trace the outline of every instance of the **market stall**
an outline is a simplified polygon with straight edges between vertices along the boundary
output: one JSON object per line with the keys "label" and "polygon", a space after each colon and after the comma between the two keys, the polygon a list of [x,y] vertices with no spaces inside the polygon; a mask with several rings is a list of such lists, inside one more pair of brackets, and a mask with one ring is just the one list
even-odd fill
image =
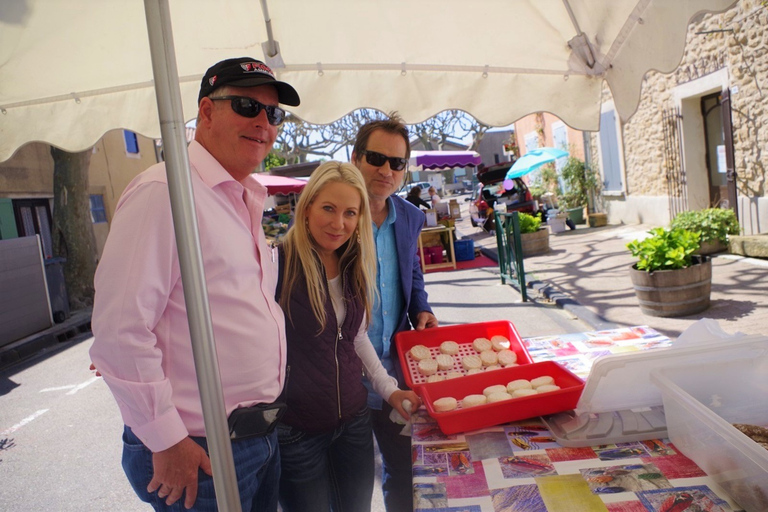
{"label": "market stall", "polygon": [[[454,169],[462,169],[471,167],[476,169],[482,162],[481,156],[476,151],[412,151],[409,160],[409,171],[414,172],[423,172],[440,173],[439,180],[429,180],[433,186],[445,192],[457,193],[465,190],[465,180],[459,180],[451,172],[448,176],[449,180],[446,184],[442,172]],[[467,181],[472,181],[470,175]]]}
{"label": "market stall", "polygon": [[269,195],[262,218],[262,226],[268,241],[275,243],[286,233],[293,217],[293,213],[298,196],[306,184],[305,180],[288,177],[265,174],[255,174],[256,179],[267,188]]}
{"label": "market stall", "polygon": [[[768,484],[765,478],[768,452],[727,423],[763,423],[768,416],[747,406],[748,398],[740,397],[736,388],[753,385],[768,359],[768,337],[732,338],[725,343],[709,340],[685,344],[671,339],[646,326],[520,339],[515,343],[515,329],[487,323],[448,327],[463,329],[464,337],[504,332],[517,356],[518,367],[506,367],[492,372],[441,381],[439,371],[429,381],[409,371],[414,338],[399,338],[397,342],[402,364],[425,402],[452,393],[460,395],[458,409],[437,413],[437,402],[426,404],[412,419],[414,509],[479,512],[520,511],[607,511],[611,512],[767,510]],[[561,370],[546,369],[563,388],[547,393],[489,403],[466,410],[461,397],[479,392],[493,380],[517,382],[538,374],[545,364],[557,365]],[[699,371],[698,366],[723,368],[734,382],[713,396],[712,373]],[[569,375],[587,378],[578,403],[557,402],[579,388]],[[444,336],[438,334],[433,338],[420,338],[434,353]],[[445,332],[461,346],[464,340],[461,332]]]}

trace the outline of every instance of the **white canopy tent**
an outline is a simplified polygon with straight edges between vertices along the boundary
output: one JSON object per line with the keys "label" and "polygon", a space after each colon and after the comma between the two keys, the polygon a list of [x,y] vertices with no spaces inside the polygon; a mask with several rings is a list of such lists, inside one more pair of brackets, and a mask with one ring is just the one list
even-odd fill
{"label": "white canopy tent", "polygon": [[[326,124],[359,107],[399,111],[408,123],[420,122],[447,108],[463,109],[489,125],[506,125],[534,111],[552,112],[573,128],[597,130],[603,78],[609,83],[619,115],[626,120],[637,106],[643,76],[649,69],[672,71],[682,57],[688,21],[700,12],[726,10],[735,0],[418,0],[169,0],[185,121],[195,117],[198,86],[205,69],[220,59],[246,55],[267,61],[280,78],[294,85],[302,97],[302,106],[290,110],[307,121]],[[3,0],[0,4],[0,162],[9,158],[18,147],[30,141],[43,141],[71,151],[89,148],[109,129],[122,127],[156,139],[160,136],[143,2],[139,0]]]}
{"label": "white canopy tent", "polygon": [[195,356],[219,506],[223,510],[240,511],[222,400],[186,154],[184,120],[194,118],[200,79],[210,64],[228,57],[249,56],[266,60],[280,78],[296,86],[303,104],[291,111],[309,122],[328,123],[361,106],[401,112],[407,123],[419,122],[447,108],[463,109],[489,125],[506,125],[531,112],[550,111],[578,130],[598,129],[603,79],[609,84],[619,116],[626,120],[637,107],[643,74],[648,70],[672,71],[682,58],[688,22],[698,13],[726,10],[735,0],[399,0],[131,0],[3,0],[0,4],[0,162],[9,158],[22,144],[39,140],[73,152],[89,148],[109,129],[126,128],[150,137],[164,137],[170,190]]}

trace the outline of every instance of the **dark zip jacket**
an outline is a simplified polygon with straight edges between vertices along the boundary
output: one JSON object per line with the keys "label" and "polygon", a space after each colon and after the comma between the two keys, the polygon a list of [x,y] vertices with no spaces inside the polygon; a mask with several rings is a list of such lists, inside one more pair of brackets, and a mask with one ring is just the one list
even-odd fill
{"label": "dark zip jacket", "polygon": [[[326,282],[326,329],[318,334],[320,327],[312,310],[303,273],[291,295],[289,307],[290,315],[286,312],[287,363],[291,369],[291,375],[286,388],[287,411],[280,422],[307,432],[329,432],[350,419],[366,406],[367,392],[362,382],[363,365],[354,348],[354,340],[364,319],[364,308],[351,292],[347,269],[343,269],[341,274],[347,315],[339,329]],[[277,292],[278,302],[283,284],[282,274],[285,266],[283,250],[280,246],[280,276]]]}

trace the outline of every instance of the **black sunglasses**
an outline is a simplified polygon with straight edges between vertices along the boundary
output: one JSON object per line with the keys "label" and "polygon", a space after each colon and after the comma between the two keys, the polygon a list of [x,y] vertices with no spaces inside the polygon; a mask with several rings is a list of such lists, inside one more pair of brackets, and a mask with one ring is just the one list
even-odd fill
{"label": "black sunglasses", "polygon": [[379,167],[384,165],[388,160],[391,171],[401,171],[405,169],[408,161],[404,158],[394,157],[389,157],[383,154],[373,151],[365,150],[361,152],[365,155],[367,163],[374,166]]}
{"label": "black sunglasses", "polygon": [[277,126],[281,124],[285,118],[286,112],[281,107],[266,105],[255,100],[249,97],[239,96],[222,96],[220,97],[208,97],[212,100],[231,100],[231,107],[234,112],[241,116],[248,118],[254,118],[258,116],[262,110],[266,111],[267,118],[270,125]]}

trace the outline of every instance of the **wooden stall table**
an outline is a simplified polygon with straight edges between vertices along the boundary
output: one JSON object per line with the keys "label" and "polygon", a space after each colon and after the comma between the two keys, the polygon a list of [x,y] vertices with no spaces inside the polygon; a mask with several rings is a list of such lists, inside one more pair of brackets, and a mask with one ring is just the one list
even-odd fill
{"label": "wooden stall table", "polygon": [[[415,512],[435,511],[452,512],[583,512],[714,511],[721,512],[742,510],[710,477],[666,439],[662,439],[578,448],[560,446],[539,417],[453,435],[445,435],[425,410],[421,409],[412,418],[413,491]],[[522,339],[534,361],[556,360],[584,379],[589,373],[592,361],[600,355],[670,346],[671,340],[646,326],[600,331]]]}
{"label": "wooden stall table", "polygon": [[[441,226],[423,228],[419,237],[418,243],[421,266],[424,273],[428,269],[451,268],[456,269],[456,263],[454,247],[454,239],[453,232],[455,228],[441,225]],[[447,256],[450,261],[426,264],[424,254],[424,240],[436,235],[442,240],[443,234],[447,234],[448,242],[448,248],[441,242]]]}

